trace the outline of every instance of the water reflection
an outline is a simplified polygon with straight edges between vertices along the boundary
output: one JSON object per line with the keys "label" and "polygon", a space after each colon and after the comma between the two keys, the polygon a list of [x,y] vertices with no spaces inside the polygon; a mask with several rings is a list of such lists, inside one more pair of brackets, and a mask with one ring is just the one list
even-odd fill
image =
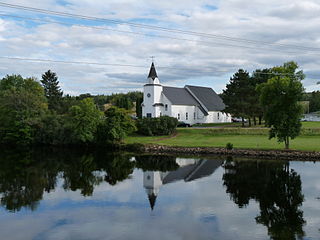
{"label": "water reflection", "polygon": [[223,176],[224,184],[233,201],[241,208],[248,205],[251,199],[259,201],[260,213],[256,218],[256,222],[267,227],[269,236],[273,239],[302,239],[304,235],[303,226],[305,222],[301,208],[304,198],[301,192],[301,181],[300,177],[294,170],[289,168],[289,163],[278,161],[274,162],[248,161],[227,161],[224,166],[225,172]]}
{"label": "water reflection", "polygon": [[[141,166],[141,164],[151,166],[144,169],[145,170],[143,176],[143,185],[147,193],[151,209],[153,210],[155,205],[156,199],[159,193],[160,187],[167,184],[182,180],[188,182],[196,180],[203,177],[211,175],[223,162],[222,160],[217,160],[191,159],[187,159],[171,157],[166,157],[164,160],[162,156],[153,157],[155,156],[144,156],[142,157],[136,157],[138,163],[137,166]],[[158,171],[156,171],[158,166],[159,166]],[[157,165],[158,162],[160,165]]]}
{"label": "water reflection", "polygon": [[105,181],[112,185],[127,179],[133,171],[135,164],[130,160],[131,156],[123,154],[91,153],[85,153],[77,151],[47,151],[25,152],[10,153],[5,151],[0,153],[0,182],[1,204],[8,210],[13,212],[18,211],[23,207],[36,210],[38,203],[42,198],[44,192],[50,192],[55,189],[57,182],[59,178],[63,179],[63,189],[74,191],[79,190],[83,196],[91,196],[95,187]]}
{"label": "water reflection", "polygon": [[[212,160],[195,158],[189,159],[170,156],[152,156],[148,155],[136,156],[129,154],[98,152],[92,153],[76,151],[61,151],[43,150],[21,153],[0,151],[0,191],[1,205],[10,212],[19,212],[23,207],[35,211],[43,197],[44,193],[49,193],[59,187],[58,182],[65,191],[78,191],[84,196],[92,196],[95,190],[99,185],[104,184],[116,189],[119,183],[133,177],[136,169],[141,173],[138,180],[139,184],[133,191],[145,190],[144,198],[148,198],[151,210],[156,207],[162,209],[158,199],[168,197],[164,193],[166,188],[180,186],[170,193],[180,195],[182,187],[206,185],[206,190],[215,193],[216,189],[205,180],[217,175],[223,183],[223,194],[227,193],[235,204],[241,209],[245,209],[251,204],[258,203],[258,211],[254,217],[257,224],[265,226],[271,239],[301,239],[306,235],[303,228],[306,223],[303,212],[301,208],[304,198],[302,191],[300,176],[295,170],[291,169],[288,162],[282,161],[252,161]],[[211,209],[216,203],[205,200],[207,209]],[[218,221],[218,217],[210,215],[202,219]],[[220,171],[221,176],[214,173]],[[200,179],[204,181],[196,181]]]}

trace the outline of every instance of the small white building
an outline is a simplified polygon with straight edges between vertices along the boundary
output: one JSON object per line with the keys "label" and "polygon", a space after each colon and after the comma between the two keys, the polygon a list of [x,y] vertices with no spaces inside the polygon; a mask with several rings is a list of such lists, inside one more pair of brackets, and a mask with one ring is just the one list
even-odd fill
{"label": "small white building", "polygon": [[152,63],[148,77],[148,83],[144,85],[144,93],[142,107],[142,117],[152,117],[168,116],[175,117],[180,121],[190,124],[203,123],[214,123],[231,122],[231,115],[221,112],[225,109],[225,105],[220,97],[215,92],[212,88],[186,85],[184,88],[178,88],[174,87],[162,86],[157,75],[154,63]]}

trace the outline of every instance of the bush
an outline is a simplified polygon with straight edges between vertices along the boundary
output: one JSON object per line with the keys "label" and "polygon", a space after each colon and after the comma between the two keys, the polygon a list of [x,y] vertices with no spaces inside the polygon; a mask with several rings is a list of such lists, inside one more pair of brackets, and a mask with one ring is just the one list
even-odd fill
{"label": "bush", "polygon": [[233,148],[233,144],[231,143],[227,143],[226,146],[227,151],[228,150],[232,150]]}
{"label": "bush", "polygon": [[161,116],[163,117],[155,118],[145,118],[137,120],[137,125],[138,133],[144,135],[150,136],[159,135],[169,135],[175,132],[178,122],[179,121],[175,118],[167,116]]}
{"label": "bush", "polygon": [[98,125],[96,135],[96,143],[100,145],[112,145],[120,143],[127,135],[137,130],[136,129],[134,122],[129,116],[125,110],[120,108],[114,107],[110,107],[105,113],[105,119]]}

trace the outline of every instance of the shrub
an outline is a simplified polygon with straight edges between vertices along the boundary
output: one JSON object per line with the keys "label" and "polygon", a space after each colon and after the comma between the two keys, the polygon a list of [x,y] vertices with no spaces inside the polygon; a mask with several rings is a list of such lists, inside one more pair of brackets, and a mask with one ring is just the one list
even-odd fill
{"label": "shrub", "polygon": [[233,144],[231,143],[227,143],[226,146],[227,151],[228,150],[232,150],[233,148]]}
{"label": "shrub", "polygon": [[159,135],[169,135],[175,132],[177,124],[178,124],[178,120],[175,118],[167,116],[161,116],[163,117],[155,118],[145,118],[137,120],[137,125],[138,133],[144,135],[150,136]]}
{"label": "shrub", "polygon": [[96,143],[100,145],[113,145],[119,143],[129,134],[135,131],[136,129],[134,122],[129,116],[125,110],[120,108],[114,107],[110,107],[105,113],[105,119],[98,125],[96,135]]}

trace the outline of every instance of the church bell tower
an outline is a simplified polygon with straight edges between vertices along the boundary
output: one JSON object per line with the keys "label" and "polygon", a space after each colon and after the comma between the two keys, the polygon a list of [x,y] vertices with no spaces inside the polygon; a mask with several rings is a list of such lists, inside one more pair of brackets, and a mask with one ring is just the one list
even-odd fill
{"label": "church bell tower", "polygon": [[149,72],[147,80],[148,80],[147,84],[144,85],[143,102],[142,107],[142,116],[144,117],[148,117],[152,118],[161,116],[163,105],[161,102],[161,97],[163,88],[157,75],[157,73],[155,67],[154,62],[152,62]]}

